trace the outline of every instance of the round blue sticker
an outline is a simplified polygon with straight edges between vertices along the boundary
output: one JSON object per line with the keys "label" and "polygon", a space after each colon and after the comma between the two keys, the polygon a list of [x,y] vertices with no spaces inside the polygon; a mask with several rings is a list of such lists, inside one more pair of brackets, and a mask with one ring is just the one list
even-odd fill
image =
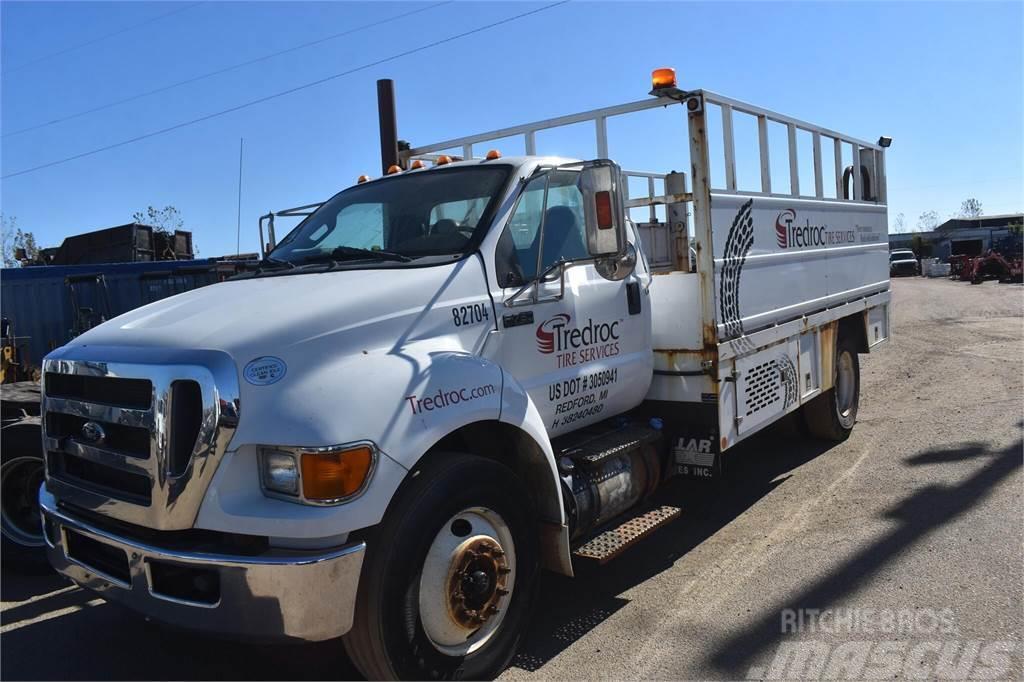
{"label": "round blue sticker", "polygon": [[269,385],[275,383],[285,376],[287,368],[285,362],[279,358],[271,356],[263,356],[250,361],[245,367],[243,371],[243,377],[249,383],[255,385]]}

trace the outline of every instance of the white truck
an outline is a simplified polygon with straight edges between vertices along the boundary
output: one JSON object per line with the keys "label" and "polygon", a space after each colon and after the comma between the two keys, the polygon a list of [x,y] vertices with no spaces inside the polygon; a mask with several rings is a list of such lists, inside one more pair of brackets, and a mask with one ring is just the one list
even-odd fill
{"label": "white truck", "polygon": [[[883,137],[877,145],[702,90],[678,90],[673,74],[659,69],[649,99],[405,150],[382,178],[361,180],[324,203],[305,208],[303,221],[277,244],[270,219],[270,248],[258,271],[139,308],[89,331],[46,357],[42,384],[46,480],[39,493],[49,560],[60,573],[93,592],[167,623],[239,637],[321,640],[340,636],[355,665],[370,678],[489,677],[506,667],[526,629],[540,569],[571,575],[580,562],[603,563],[680,513],[678,507],[651,505],[650,494],[672,476],[717,477],[729,449],[790,412],[801,410],[811,434],[840,440],[854,427],[859,397],[858,356],[889,339],[889,279]],[[689,149],[677,150],[686,174],[623,171],[609,159],[607,120],[656,107],[688,127]],[[536,154],[536,132],[592,122],[598,159],[585,161]],[[738,190],[733,120],[751,116],[759,134],[760,188]],[[789,190],[780,193],[769,162],[769,125],[789,131]],[[797,134],[811,136],[814,186],[800,186]],[[526,156],[476,155],[492,140],[519,136]],[[832,144],[835,182],[826,186],[822,148]],[[712,187],[711,148],[724,171],[722,187]],[[708,139],[709,117],[716,117],[721,139]]]}

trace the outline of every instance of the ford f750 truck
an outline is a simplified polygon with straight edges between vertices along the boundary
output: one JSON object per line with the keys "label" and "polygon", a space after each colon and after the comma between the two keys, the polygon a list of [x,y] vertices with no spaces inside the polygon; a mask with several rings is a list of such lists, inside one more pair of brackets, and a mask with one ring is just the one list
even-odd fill
{"label": "ford f750 truck", "polygon": [[[46,481],[39,493],[49,560],[60,573],[90,590],[166,623],[240,637],[322,640],[340,636],[353,661],[368,678],[488,678],[504,669],[526,629],[541,569],[571,575],[584,562],[600,565],[681,513],[678,507],[651,504],[651,494],[671,476],[720,476],[729,449],[790,412],[800,411],[812,434],[840,441],[855,425],[859,392],[858,358],[889,339],[889,282],[883,137],[876,145],[703,90],[679,90],[671,71],[658,70],[649,99],[403,150],[382,177],[361,181],[306,211],[300,224],[270,248],[257,271],[136,309],[85,333],[46,357],[42,384]],[[690,173],[628,171],[610,160],[607,120],[651,108],[687,127],[689,146],[671,152]],[[584,122],[595,126],[596,160],[538,155],[536,132]],[[788,131],[789,178],[772,177],[768,126]],[[743,115],[757,127],[759,148],[747,157],[737,153],[732,126]],[[520,137],[527,154],[512,158],[485,149],[494,139]],[[813,182],[801,184],[797,137],[809,136]],[[760,162],[760,186],[740,190],[736,164]],[[711,158],[723,177],[713,183]]]}

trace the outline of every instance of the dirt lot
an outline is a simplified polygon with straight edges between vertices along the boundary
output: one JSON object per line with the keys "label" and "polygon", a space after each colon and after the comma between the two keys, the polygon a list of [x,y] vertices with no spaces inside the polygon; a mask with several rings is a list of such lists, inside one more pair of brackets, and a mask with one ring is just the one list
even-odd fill
{"label": "dirt lot", "polygon": [[[975,674],[1023,680],[1024,504],[1022,497],[1022,379],[1024,375],[1024,287],[1012,285],[980,285],[914,278],[894,281],[894,342],[885,350],[863,358],[860,423],[847,443],[830,448],[799,439],[791,424],[782,424],[736,449],[730,482],[721,486],[682,484],[667,489],[664,496],[684,508],[684,516],[601,570],[574,580],[545,577],[541,605],[522,651],[503,678],[859,678],[863,677],[962,678]],[[356,675],[336,642],[304,646],[255,646],[212,640],[159,628],[52,577],[29,579],[4,575],[0,674],[5,679],[285,678],[338,679]]]}

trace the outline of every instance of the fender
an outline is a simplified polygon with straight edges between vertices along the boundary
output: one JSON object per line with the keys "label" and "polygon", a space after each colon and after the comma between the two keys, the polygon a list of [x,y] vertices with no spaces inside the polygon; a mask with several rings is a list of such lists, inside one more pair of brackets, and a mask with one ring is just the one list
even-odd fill
{"label": "fender", "polygon": [[[447,434],[470,423],[498,419],[501,411],[502,369],[465,351],[438,351],[436,340],[414,343],[402,349],[348,354],[305,372],[297,372],[265,393],[249,392],[248,400],[243,399],[239,428],[207,492],[195,525],[205,529],[295,538],[329,538],[379,523],[392,497],[408,471],[430,447]],[[278,445],[320,447],[362,440],[372,440],[380,449],[372,480],[362,496],[337,506],[317,507],[266,497],[259,486],[258,447]]]}
{"label": "fender", "polygon": [[[533,440],[543,457],[543,481],[550,481],[554,496],[542,515],[562,528],[565,521],[554,455],[538,411],[519,384],[494,363],[463,351],[437,351],[436,342],[414,344],[401,350],[343,357],[316,370],[277,384],[278,391],[267,392],[265,401],[251,398],[243,407],[243,418],[234,439],[209,488],[195,525],[203,529],[325,541],[379,523],[405,475],[431,448],[447,436],[473,423],[501,421],[521,429]],[[260,445],[324,446],[366,439],[374,441],[381,450],[373,477],[365,493],[353,501],[332,507],[309,506],[267,497],[260,489],[257,453]],[[268,414],[273,418],[245,419],[245,413]]]}
{"label": "fender", "polygon": [[502,370],[503,381],[501,421],[517,426],[530,436],[540,449],[547,464],[547,471],[542,474],[539,466],[534,465],[532,469],[536,475],[550,477],[554,494],[547,495],[556,507],[548,506],[540,511],[546,522],[541,535],[542,562],[547,569],[571,577],[573,573],[570,542],[563,498],[561,481],[550,440],[540,413],[526,391],[513,376]]}

